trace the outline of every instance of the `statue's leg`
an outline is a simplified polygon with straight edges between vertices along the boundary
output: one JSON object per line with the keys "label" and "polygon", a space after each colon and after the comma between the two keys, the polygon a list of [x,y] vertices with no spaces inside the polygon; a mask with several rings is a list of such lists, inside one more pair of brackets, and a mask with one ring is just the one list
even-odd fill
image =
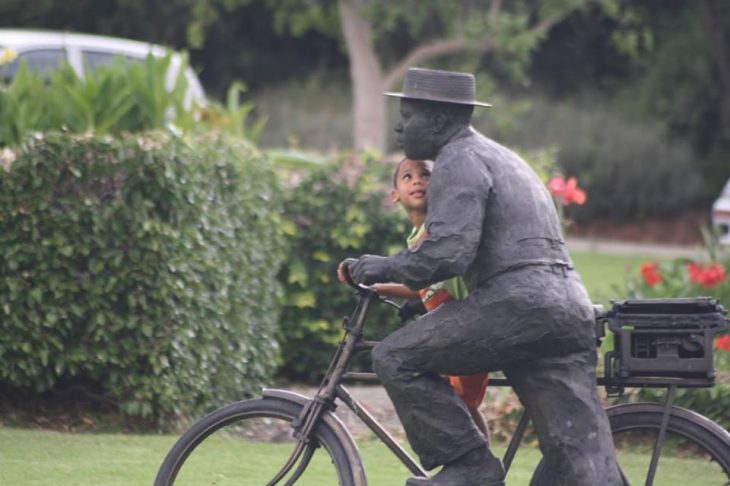
{"label": "statue's leg", "polygon": [[[502,325],[506,315],[511,315],[509,299],[499,298],[495,293],[474,292],[467,300],[452,301],[389,335],[372,352],[373,367],[391,398],[413,448],[427,469],[446,464],[474,449],[485,445],[486,441],[475,425],[467,408],[442,375],[466,375],[498,369],[504,356],[510,354],[512,332],[509,326]],[[490,315],[495,319],[485,322],[484,315]],[[484,305],[491,309],[485,314]]]}
{"label": "statue's leg", "polygon": [[539,359],[523,365],[504,370],[520,399],[527,409],[534,424],[545,460],[563,475],[561,484],[566,486],[621,485],[608,419],[600,403],[597,391],[595,372],[596,354],[593,349],[563,357]]}
{"label": "statue's leg", "polygon": [[[419,456],[424,467],[430,469],[448,463],[474,449],[487,444],[476,427],[463,401],[455,393],[447,381],[437,372],[423,371],[405,363],[410,357],[416,358],[418,348],[413,347],[409,349],[391,345],[388,337],[373,350],[373,366],[390,397],[399,416],[412,447]],[[404,340],[405,334],[417,341],[420,334],[417,329],[414,333],[402,333],[396,343],[403,345],[411,340]],[[403,354],[408,354],[409,358],[404,358]]]}

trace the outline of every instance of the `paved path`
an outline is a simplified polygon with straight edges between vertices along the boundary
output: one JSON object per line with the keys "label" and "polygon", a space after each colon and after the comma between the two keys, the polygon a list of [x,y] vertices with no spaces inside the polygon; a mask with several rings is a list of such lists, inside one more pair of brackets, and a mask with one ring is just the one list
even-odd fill
{"label": "paved path", "polygon": [[706,250],[701,246],[688,246],[676,245],[633,242],[588,238],[569,237],[565,240],[569,250],[582,251],[593,251],[603,253],[619,255],[635,255],[670,258],[682,257],[693,258],[699,258],[706,255]]}

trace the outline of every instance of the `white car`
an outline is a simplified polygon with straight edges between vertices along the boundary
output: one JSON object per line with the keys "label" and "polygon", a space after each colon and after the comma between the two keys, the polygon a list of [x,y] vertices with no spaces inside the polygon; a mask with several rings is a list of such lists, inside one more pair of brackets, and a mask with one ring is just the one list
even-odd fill
{"label": "white car", "polygon": [[730,180],[728,180],[720,196],[714,203],[712,207],[712,222],[714,227],[718,229],[719,233],[719,242],[726,245],[730,245]]}
{"label": "white car", "polygon": [[[169,51],[164,47],[139,41],[103,36],[53,31],[14,29],[0,29],[0,81],[6,81],[13,78],[17,71],[21,60],[26,60],[30,70],[41,73],[58,68],[61,63],[65,61],[69,63],[80,77],[84,77],[84,70],[113,63],[119,57],[135,62],[142,62],[150,53],[156,56],[165,56]],[[205,104],[205,95],[201,84],[196,74],[188,67],[185,72],[188,85],[185,102],[185,106],[191,106],[193,101],[199,104]],[[166,81],[169,90],[173,87],[183,60],[179,53],[174,53],[171,62]]]}

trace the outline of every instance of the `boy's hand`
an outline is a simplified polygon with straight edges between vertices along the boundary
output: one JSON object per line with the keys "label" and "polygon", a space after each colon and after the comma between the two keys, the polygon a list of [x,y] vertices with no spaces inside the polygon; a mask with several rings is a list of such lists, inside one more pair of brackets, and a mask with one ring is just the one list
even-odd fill
{"label": "boy's hand", "polygon": [[365,285],[370,285],[374,283],[387,282],[392,281],[389,277],[390,273],[390,262],[387,257],[372,255],[363,255],[354,263],[349,266],[350,273],[356,282]]}

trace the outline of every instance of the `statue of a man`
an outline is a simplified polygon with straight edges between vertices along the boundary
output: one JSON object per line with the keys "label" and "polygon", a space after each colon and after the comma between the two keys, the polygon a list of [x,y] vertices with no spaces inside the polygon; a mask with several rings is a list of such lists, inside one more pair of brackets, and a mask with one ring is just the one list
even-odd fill
{"label": "statue of a man", "polygon": [[486,105],[475,101],[475,80],[472,74],[412,68],[407,72],[403,93],[385,93],[400,98],[400,120],[394,128],[408,158],[435,160],[429,188],[426,229],[429,236],[417,246],[390,257],[363,255],[349,268],[357,283],[401,282],[416,290],[461,274],[471,291],[467,299],[451,301],[391,334],[372,351],[373,367],[391,397],[412,446],[426,469],[445,466],[433,479],[411,478],[406,485],[503,485],[504,473],[501,461],[492,455],[464,405],[441,375],[464,375],[503,370],[534,422],[543,455],[550,466],[563,473],[562,485],[622,485],[608,421],[599,401],[595,372],[597,353],[592,304],[566,250],[559,220],[550,194],[531,168],[515,153],[480,134],[469,125],[474,106]]}

